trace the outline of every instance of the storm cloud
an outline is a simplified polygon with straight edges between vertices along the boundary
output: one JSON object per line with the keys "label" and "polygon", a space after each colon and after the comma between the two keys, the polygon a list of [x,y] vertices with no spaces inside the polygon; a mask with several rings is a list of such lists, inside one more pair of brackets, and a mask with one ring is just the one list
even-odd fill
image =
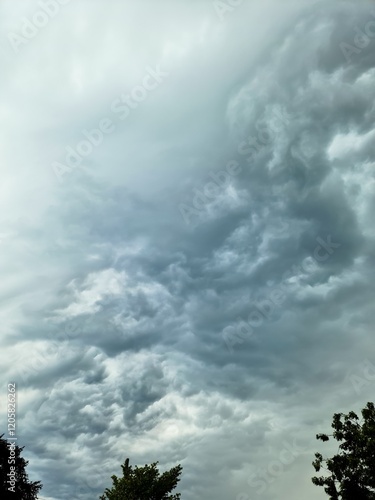
{"label": "storm cloud", "polygon": [[1,257],[2,387],[14,380],[18,387],[18,441],[30,463],[30,476],[43,482],[43,500],[94,499],[102,493],[126,457],[140,465],[158,460],[162,469],[182,463],[183,473],[179,489],[184,500],[324,499],[324,493],[311,484],[313,454],[320,449],[314,435],[328,430],[333,412],[358,410],[374,396],[375,360],[373,336],[375,167],[375,5],[369,1],[177,1],[103,2],[86,0],[29,2],[5,0],[0,7],[2,76],[0,83],[1,145]]}

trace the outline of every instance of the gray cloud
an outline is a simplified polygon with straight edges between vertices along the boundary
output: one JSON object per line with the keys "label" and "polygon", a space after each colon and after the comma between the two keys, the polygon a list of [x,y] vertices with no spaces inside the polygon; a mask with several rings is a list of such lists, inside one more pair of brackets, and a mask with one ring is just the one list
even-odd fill
{"label": "gray cloud", "polygon": [[[374,205],[374,37],[370,36],[374,15],[371,2],[240,2],[220,16],[214,2],[114,2],[110,5],[82,0],[68,3],[15,54],[6,34],[20,33],[24,16],[32,20],[39,3],[5,1],[2,7],[0,52],[6,77],[1,83],[3,189],[1,225],[2,379],[18,382],[18,431],[33,478],[43,480],[43,500],[97,499],[127,456],[138,465],[158,460],[164,469],[181,462],[185,469],[179,490],[185,499],[207,498],[240,500],[316,498],[320,493],[310,482],[316,433],[327,431],[333,412],[361,408],[373,393],[375,357],[372,340],[374,279],[374,235],[372,220]],[[67,146],[74,147],[107,116],[117,125],[82,162],[59,181],[51,165],[65,160]],[[129,94],[143,81],[148,67],[161,66],[169,75],[122,121],[111,110],[111,103],[122,94]],[[187,217],[180,212],[182,203],[190,211]]]}

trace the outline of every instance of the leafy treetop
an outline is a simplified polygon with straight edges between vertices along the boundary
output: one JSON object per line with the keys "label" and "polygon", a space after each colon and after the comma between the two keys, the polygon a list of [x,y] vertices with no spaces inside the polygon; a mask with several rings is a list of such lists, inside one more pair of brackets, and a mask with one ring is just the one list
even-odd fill
{"label": "leafy treetop", "polygon": [[[325,458],[319,453],[315,453],[316,460],[312,463],[317,473],[323,467],[331,474],[326,477],[313,477],[312,482],[318,486],[323,486],[325,491],[331,500],[375,500],[375,408],[373,403],[369,402],[362,411],[362,420],[351,410],[347,415],[340,413],[334,414],[332,426],[334,431],[331,436],[340,443],[338,453],[331,458]],[[327,441],[331,438],[326,434],[317,434],[317,440]]]}
{"label": "leafy treetop", "polygon": [[157,469],[158,461],[149,465],[147,464],[143,467],[136,467],[129,466],[129,459],[126,460],[122,466],[123,477],[119,478],[114,475],[111,478],[113,483],[112,488],[106,490],[99,500],[180,500],[180,493],[170,494],[176,487],[181,475],[182,469],[181,465],[178,465],[160,475],[158,468]]}

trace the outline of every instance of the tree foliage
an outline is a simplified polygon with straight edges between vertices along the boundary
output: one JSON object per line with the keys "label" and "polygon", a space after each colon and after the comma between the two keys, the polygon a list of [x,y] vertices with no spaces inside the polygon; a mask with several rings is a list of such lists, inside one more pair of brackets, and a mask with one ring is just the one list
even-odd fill
{"label": "tree foliage", "polygon": [[0,439],[0,496],[2,500],[34,500],[38,498],[38,493],[42,486],[41,481],[29,482],[26,468],[28,461],[21,457],[21,453],[24,447],[20,447],[9,441],[6,441],[1,434]]}
{"label": "tree foliage", "polygon": [[[340,443],[338,453],[331,458],[325,458],[319,453],[315,454],[316,460],[312,463],[317,473],[324,467],[331,473],[328,477],[313,477],[312,481],[315,485],[322,486],[331,500],[375,500],[375,409],[374,404],[369,402],[362,411],[362,420],[352,411],[346,415],[342,413],[334,414],[332,426],[334,430],[331,436]],[[325,434],[317,434],[317,440],[327,441],[331,438]]]}
{"label": "tree foliage", "polygon": [[111,489],[106,489],[100,500],[180,500],[180,494],[170,494],[176,487],[181,475],[182,469],[181,465],[178,465],[160,475],[158,468],[157,469],[158,462],[142,467],[136,467],[129,466],[129,458],[125,462],[122,466],[123,477],[119,478],[114,475],[111,477],[113,484]]}

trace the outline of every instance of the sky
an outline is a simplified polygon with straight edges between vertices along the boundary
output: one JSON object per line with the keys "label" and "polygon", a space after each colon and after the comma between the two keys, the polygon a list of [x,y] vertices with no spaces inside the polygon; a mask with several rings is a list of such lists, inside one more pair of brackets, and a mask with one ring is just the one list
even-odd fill
{"label": "sky", "polygon": [[3,0],[0,4],[0,142],[1,398],[1,428],[6,438],[6,384],[17,383],[17,437],[27,459],[30,479],[42,481],[41,500],[97,500],[128,456],[133,466],[158,461],[162,472],[180,463],[184,469],[178,489],[184,500],[320,500],[327,495],[312,484],[314,452],[336,453],[338,444],[316,441],[316,433],[329,431],[334,412],[360,411],[373,397],[375,378],[374,318],[375,210],[374,148],[375,128],[375,3],[367,1],[214,0],[55,0],[25,1]]}

